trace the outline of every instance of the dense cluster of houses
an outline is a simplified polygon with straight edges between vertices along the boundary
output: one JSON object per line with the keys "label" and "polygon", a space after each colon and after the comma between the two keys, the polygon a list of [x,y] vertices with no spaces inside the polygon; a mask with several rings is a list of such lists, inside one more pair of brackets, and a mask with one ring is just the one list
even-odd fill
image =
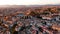
{"label": "dense cluster of houses", "polygon": [[16,10],[15,14],[13,11],[13,14],[2,16],[4,15],[0,14],[0,34],[60,34],[60,15],[58,10],[56,10],[58,9],[54,7],[52,8],[47,8],[49,9],[45,8],[47,9],[43,8],[42,9],[40,8],[33,9],[31,8],[23,12],[21,11],[22,12],[18,11],[18,13]]}

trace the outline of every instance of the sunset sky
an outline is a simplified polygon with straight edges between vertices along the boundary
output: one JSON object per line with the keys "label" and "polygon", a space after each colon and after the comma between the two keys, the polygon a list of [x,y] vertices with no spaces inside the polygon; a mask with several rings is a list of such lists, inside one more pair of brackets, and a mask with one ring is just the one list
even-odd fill
{"label": "sunset sky", "polygon": [[60,0],[0,0],[0,5],[40,5],[51,4],[59,4],[60,2]]}

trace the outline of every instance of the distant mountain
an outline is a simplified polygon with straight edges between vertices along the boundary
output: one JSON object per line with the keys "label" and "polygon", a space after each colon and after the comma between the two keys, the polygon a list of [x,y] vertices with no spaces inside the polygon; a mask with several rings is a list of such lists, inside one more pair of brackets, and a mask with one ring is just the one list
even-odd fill
{"label": "distant mountain", "polygon": [[17,8],[28,7],[36,7],[47,6],[60,6],[60,4],[48,4],[46,5],[0,5],[0,8]]}

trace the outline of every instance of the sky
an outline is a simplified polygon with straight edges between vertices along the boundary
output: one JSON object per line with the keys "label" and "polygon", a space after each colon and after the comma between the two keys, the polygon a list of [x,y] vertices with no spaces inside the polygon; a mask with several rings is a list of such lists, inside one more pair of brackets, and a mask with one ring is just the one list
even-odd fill
{"label": "sky", "polygon": [[60,0],[0,0],[0,5],[40,5],[51,4],[60,4]]}

